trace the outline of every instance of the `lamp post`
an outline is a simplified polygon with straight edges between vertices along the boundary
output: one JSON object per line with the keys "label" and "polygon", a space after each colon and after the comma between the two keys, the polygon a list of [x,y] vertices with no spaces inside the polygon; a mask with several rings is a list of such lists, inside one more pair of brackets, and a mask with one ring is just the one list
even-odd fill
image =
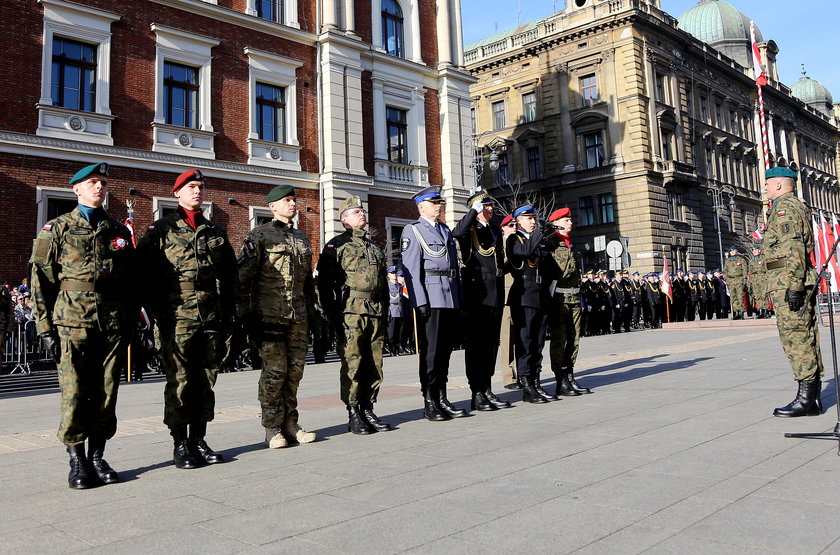
{"label": "lamp post", "polygon": [[715,213],[715,227],[717,232],[719,249],[720,265],[722,271],[724,263],[723,257],[722,242],[720,222],[720,216],[726,208],[724,204],[724,195],[728,197],[728,207],[730,212],[734,212],[735,206],[734,198],[736,194],[734,188],[727,184],[711,185],[707,190],[707,194],[713,198],[713,209]]}
{"label": "lamp post", "polygon": [[[480,134],[474,135],[464,141],[464,145],[471,150],[472,155],[471,160],[470,167],[473,171],[476,189],[481,188],[481,179],[484,172],[484,167],[485,163],[483,157],[485,146],[479,145],[479,140],[485,135],[491,133],[491,131],[485,131]],[[490,148],[489,166],[492,171],[497,171],[499,167],[499,158],[494,148]]]}

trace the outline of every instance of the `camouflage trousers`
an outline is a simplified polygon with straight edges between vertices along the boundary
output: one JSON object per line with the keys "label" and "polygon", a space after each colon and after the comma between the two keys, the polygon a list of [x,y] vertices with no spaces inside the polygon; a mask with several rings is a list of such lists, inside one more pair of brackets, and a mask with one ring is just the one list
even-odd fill
{"label": "camouflage trousers", "polygon": [[338,353],[341,359],[340,382],[340,393],[342,402],[346,405],[356,406],[360,404],[375,403],[383,377],[383,352],[385,333],[385,317],[344,313],[343,318],[343,327],[336,331]]}
{"label": "camouflage trousers", "polygon": [[163,326],[160,331],[161,348],[163,367],[166,377],[166,383],[164,395],[164,423],[169,427],[181,426],[197,422],[208,422],[214,419],[215,399],[213,390],[226,349],[226,335],[219,331],[196,322],[192,325],[179,323],[175,326]]}
{"label": "camouflage trousers", "polygon": [[61,326],[57,327],[61,351],[58,366],[58,374],[61,393],[61,420],[57,438],[63,443],[69,445],[81,443],[92,434],[109,440],[117,430],[116,405],[120,377],[126,366],[128,337],[115,332],[104,332],[91,328],[74,328]]}
{"label": "camouflage trousers", "polygon": [[786,290],[776,290],[770,292],[776,315],[776,321],[780,339],[797,381],[813,381],[821,378],[824,372],[819,342],[819,338],[814,306],[809,306],[804,315],[800,317],[797,312],[792,312],[784,298]]}
{"label": "camouflage trousers", "polygon": [[262,426],[268,428],[280,428],[286,419],[297,423],[299,414],[297,408],[298,404],[297,393],[300,381],[302,380],[308,343],[308,329],[306,320],[281,323],[264,324],[262,332],[260,351],[262,366],[258,389],[258,396],[262,411]]}
{"label": "camouflage trousers", "polygon": [[551,339],[549,349],[552,372],[558,372],[562,369],[574,369],[579,350],[579,342],[581,327],[581,309],[579,304],[553,302],[549,315],[548,325]]}
{"label": "camouflage trousers", "polygon": [[736,311],[745,312],[747,308],[744,299],[745,299],[744,290],[744,281],[734,279],[729,282],[730,300],[731,309],[734,313]]}

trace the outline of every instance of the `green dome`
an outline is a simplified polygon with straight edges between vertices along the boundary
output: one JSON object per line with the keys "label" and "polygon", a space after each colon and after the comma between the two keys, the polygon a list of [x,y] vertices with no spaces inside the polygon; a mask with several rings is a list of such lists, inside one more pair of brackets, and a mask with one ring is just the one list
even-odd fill
{"label": "green dome", "polygon": [[807,105],[812,106],[824,112],[831,112],[831,107],[833,103],[833,99],[831,93],[819,82],[808,77],[803,70],[803,77],[791,86],[791,94]]}
{"label": "green dome", "polygon": [[[752,67],[751,52],[750,18],[725,1],[719,0],[701,0],[696,6],[688,10],[678,18],[678,27],[704,42],[712,46],[744,67]],[[764,42],[760,30],[756,27],[756,42]]]}

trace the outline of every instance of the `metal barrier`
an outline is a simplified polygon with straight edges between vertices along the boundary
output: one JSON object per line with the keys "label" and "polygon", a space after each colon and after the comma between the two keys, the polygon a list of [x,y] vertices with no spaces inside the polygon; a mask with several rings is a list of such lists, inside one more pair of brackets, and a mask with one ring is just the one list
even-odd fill
{"label": "metal barrier", "polygon": [[23,323],[16,324],[11,333],[7,334],[3,360],[3,364],[15,364],[10,373],[31,374],[30,362],[45,361],[49,359],[36,332],[34,320]]}

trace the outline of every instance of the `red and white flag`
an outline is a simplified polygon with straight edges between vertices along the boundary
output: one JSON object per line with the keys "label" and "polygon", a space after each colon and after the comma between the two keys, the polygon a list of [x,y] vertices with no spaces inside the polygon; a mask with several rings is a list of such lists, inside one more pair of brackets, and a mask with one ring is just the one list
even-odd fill
{"label": "red and white flag", "polygon": [[755,28],[755,22],[751,20],[750,25],[751,41],[753,57],[753,67],[756,83],[759,86],[765,86],[767,83],[767,78],[762,65],[760,53],[756,39]]}
{"label": "red and white flag", "polygon": [[672,290],[671,279],[669,270],[668,259],[665,257],[663,271],[660,276],[660,289],[663,294],[667,295],[669,299],[672,299]]}
{"label": "red and white flag", "polygon": [[[820,213],[822,231],[822,243],[821,247],[823,259],[821,263],[825,264],[831,253],[831,249],[834,245],[835,239],[833,228],[826,220],[823,212]],[[836,256],[831,259],[828,269],[831,275],[830,284],[832,291],[838,291],[838,274],[840,271]]]}
{"label": "red and white flag", "polygon": [[[812,223],[814,239],[814,251],[811,255],[812,259],[811,262],[814,267],[821,268],[825,261],[823,243],[823,235],[821,227],[817,222],[816,217],[812,215]],[[820,291],[824,294],[828,291],[824,280],[820,280]]]}
{"label": "red and white flag", "polygon": [[127,217],[124,224],[129,230],[131,236],[131,240],[133,247],[137,248],[137,243],[134,231],[133,222],[132,217]]}

